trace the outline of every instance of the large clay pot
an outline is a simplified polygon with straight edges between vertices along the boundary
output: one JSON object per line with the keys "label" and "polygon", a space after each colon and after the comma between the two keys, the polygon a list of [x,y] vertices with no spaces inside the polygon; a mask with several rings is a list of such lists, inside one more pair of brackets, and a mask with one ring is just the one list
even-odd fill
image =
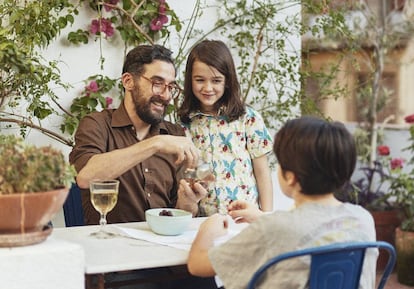
{"label": "large clay pot", "polygon": [[[50,221],[62,207],[65,200],[68,194],[68,188],[64,188],[47,192],[26,193],[5,195],[0,195],[0,246],[13,246],[13,240],[15,240],[16,246],[26,245],[38,242],[44,240],[45,233],[44,231]],[[50,235],[51,227],[48,232]]]}
{"label": "large clay pot", "polygon": [[414,232],[402,231],[399,227],[396,230],[396,238],[397,262],[397,272],[398,282],[405,285],[414,286]]}
{"label": "large clay pot", "polygon": [[[395,246],[395,231],[397,227],[401,224],[402,218],[400,210],[389,210],[385,211],[370,211],[373,217],[375,224],[376,234],[377,240],[381,241],[385,241]],[[388,259],[388,252],[380,250],[378,259],[377,264],[377,270],[382,270],[384,269]]]}

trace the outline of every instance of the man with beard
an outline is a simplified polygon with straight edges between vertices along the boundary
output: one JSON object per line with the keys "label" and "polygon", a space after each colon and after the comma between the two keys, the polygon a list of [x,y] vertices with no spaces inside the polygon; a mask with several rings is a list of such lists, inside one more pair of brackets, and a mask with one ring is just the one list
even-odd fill
{"label": "man with beard", "polygon": [[107,216],[108,223],[115,223],[145,220],[145,209],[161,207],[174,207],[197,213],[199,200],[204,197],[205,191],[200,184],[196,184],[195,191],[191,190],[187,183],[182,178],[182,174],[186,167],[194,167],[198,159],[198,152],[190,139],[185,137],[181,127],[164,120],[167,106],[171,100],[179,95],[181,90],[175,80],[176,72],[171,55],[171,51],[159,45],[143,45],[135,48],[127,54],[122,73],[122,80],[125,96],[118,109],[107,109],[103,111],[91,113],[82,119],[75,136],[75,145],[69,157],[70,162],[74,165],[78,173],[76,181],[81,190],[85,224],[99,224],[99,214],[92,206],[90,199],[89,182],[93,180],[103,180],[116,179],[120,181],[118,201],[115,207]]}

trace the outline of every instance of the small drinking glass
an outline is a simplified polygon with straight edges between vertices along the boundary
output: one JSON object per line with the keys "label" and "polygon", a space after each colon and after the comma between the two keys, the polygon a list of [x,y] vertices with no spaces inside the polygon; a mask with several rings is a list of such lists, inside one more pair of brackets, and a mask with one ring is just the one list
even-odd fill
{"label": "small drinking glass", "polygon": [[214,175],[213,170],[209,163],[205,162],[200,162],[197,167],[193,169],[187,168],[185,172],[184,173],[184,179],[189,183],[192,190],[194,185],[197,181],[198,182],[206,188],[210,182],[214,181],[215,179]]}
{"label": "small drinking glass", "polygon": [[111,211],[115,207],[118,198],[119,182],[118,180],[108,180],[106,181],[94,181],[90,182],[90,191],[91,201],[93,206],[100,214],[100,227],[99,231],[91,233],[91,236],[102,239],[111,238],[115,236],[115,234],[106,231],[106,226],[107,222],[106,217],[107,213]]}

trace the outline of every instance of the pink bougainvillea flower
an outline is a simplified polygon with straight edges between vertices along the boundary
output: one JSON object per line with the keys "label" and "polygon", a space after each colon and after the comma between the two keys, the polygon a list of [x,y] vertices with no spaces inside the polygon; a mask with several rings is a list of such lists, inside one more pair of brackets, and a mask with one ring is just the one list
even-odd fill
{"label": "pink bougainvillea flower", "polygon": [[150,29],[153,31],[158,31],[162,29],[163,25],[167,23],[168,21],[168,17],[165,15],[159,15],[159,16],[151,21],[150,25]]}
{"label": "pink bougainvillea flower", "polygon": [[109,37],[111,37],[114,33],[114,29],[110,20],[105,18],[100,18],[102,19],[93,19],[91,23],[90,31],[92,34],[96,34],[100,32],[106,33],[105,34]]}
{"label": "pink bougainvillea flower", "polygon": [[380,146],[378,146],[378,151],[379,155],[384,156],[386,156],[390,154],[390,150],[388,146],[382,145]]}
{"label": "pink bougainvillea flower", "polygon": [[412,115],[409,115],[404,118],[405,122],[410,124],[414,123],[414,114],[410,114]]}
{"label": "pink bougainvillea flower", "polygon": [[100,30],[99,20],[97,19],[93,19],[91,23],[90,29],[90,33],[92,34],[96,34],[101,31]]}
{"label": "pink bougainvillea flower", "polygon": [[403,168],[404,160],[405,159],[399,158],[394,158],[390,160],[390,165],[392,170],[399,169]]}
{"label": "pink bougainvillea flower", "polygon": [[150,24],[150,29],[153,31],[158,31],[162,29],[163,25],[159,20],[160,19],[156,18],[152,20]]}
{"label": "pink bougainvillea flower", "polygon": [[166,11],[166,1],[164,0],[159,0],[158,15],[158,17],[153,19],[150,24],[150,29],[153,31],[157,31],[161,30],[164,24],[168,23],[168,18],[165,13]]}
{"label": "pink bougainvillea flower", "polygon": [[112,108],[113,99],[111,97],[107,97],[105,98],[106,102],[106,108]]}
{"label": "pink bougainvillea flower", "polygon": [[89,85],[86,86],[86,90],[90,93],[91,92],[97,92],[99,89],[99,87],[96,81],[95,82],[94,80],[90,82]]}
{"label": "pink bougainvillea flower", "polygon": [[163,24],[169,23],[168,22],[168,17],[166,15],[160,14],[158,17],[159,21]]}
{"label": "pink bougainvillea flower", "polygon": [[159,14],[165,15],[166,9],[165,3],[164,5],[163,3],[161,4],[160,5],[158,10]]}
{"label": "pink bougainvillea flower", "polygon": [[[107,0],[104,2],[110,4],[114,5],[117,5],[119,1],[120,0]],[[108,12],[112,10],[113,10],[113,8],[105,4],[103,4],[106,11]]]}
{"label": "pink bougainvillea flower", "polygon": [[108,37],[111,37],[114,33],[114,29],[112,25],[112,22],[108,19],[102,18],[101,21],[101,31],[105,33]]}

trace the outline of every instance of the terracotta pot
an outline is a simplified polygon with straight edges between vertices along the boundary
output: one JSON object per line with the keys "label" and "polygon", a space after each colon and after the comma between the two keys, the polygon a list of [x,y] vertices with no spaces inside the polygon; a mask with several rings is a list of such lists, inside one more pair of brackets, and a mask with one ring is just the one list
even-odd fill
{"label": "terracotta pot", "polygon": [[[395,246],[395,231],[397,227],[401,224],[402,219],[400,210],[388,210],[386,211],[370,211],[374,219],[375,224],[376,234],[377,240],[385,241]],[[378,259],[377,264],[377,270],[384,270],[385,266],[388,259],[388,255],[387,252],[380,250]]]}
{"label": "terracotta pot", "polygon": [[414,286],[414,232],[402,231],[399,227],[396,230],[396,239],[397,261],[397,274],[398,282],[405,285]]}
{"label": "terracotta pot", "polygon": [[56,190],[47,192],[27,193],[4,195],[0,195],[0,234],[20,234],[41,231],[62,207],[65,200],[68,194],[68,189],[66,188]]}

